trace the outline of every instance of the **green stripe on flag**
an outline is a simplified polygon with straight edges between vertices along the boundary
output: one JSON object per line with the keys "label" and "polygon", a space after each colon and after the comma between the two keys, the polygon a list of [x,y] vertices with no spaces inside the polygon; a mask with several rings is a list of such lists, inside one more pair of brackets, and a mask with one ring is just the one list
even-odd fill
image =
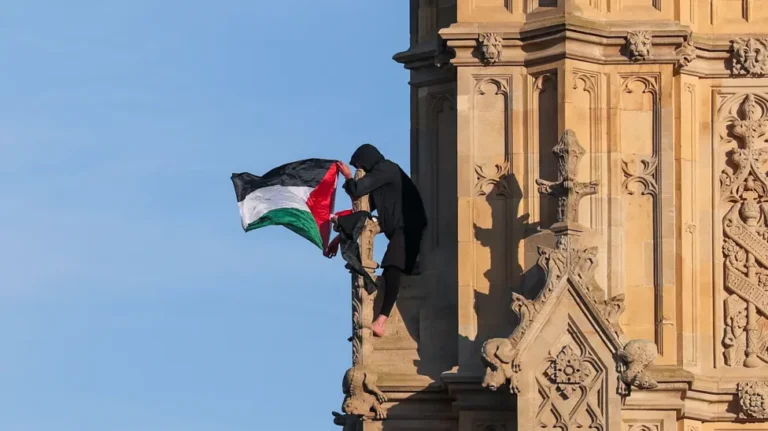
{"label": "green stripe on flag", "polygon": [[245,229],[246,232],[268,226],[283,226],[293,231],[311,242],[322,250],[323,248],[323,242],[316,222],[313,216],[310,212],[304,210],[293,208],[279,208],[267,212],[257,220],[249,224]]}

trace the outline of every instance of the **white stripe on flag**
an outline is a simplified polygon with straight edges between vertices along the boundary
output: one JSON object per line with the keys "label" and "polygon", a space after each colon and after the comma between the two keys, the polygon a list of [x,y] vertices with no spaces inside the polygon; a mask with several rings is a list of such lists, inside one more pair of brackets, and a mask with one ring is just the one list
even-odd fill
{"label": "white stripe on flag", "polygon": [[257,220],[269,211],[284,208],[294,208],[310,212],[307,201],[313,189],[308,187],[284,186],[269,186],[271,187],[260,188],[246,196],[243,201],[238,203],[240,210],[242,224],[244,229],[250,224]]}

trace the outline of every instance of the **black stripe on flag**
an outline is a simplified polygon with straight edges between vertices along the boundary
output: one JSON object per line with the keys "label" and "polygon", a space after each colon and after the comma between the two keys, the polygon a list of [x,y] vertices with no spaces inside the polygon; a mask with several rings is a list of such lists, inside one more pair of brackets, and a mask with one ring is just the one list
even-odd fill
{"label": "black stripe on flag", "polygon": [[293,186],[314,188],[318,186],[336,160],[319,159],[313,158],[285,164],[269,171],[261,177],[248,173],[236,173],[232,174],[232,181],[234,185],[238,202],[243,201],[249,194],[258,189],[273,186]]}

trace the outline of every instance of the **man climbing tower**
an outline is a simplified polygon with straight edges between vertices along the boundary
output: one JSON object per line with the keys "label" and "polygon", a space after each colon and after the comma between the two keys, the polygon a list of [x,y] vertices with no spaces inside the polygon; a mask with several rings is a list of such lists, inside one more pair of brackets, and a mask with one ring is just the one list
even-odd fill
{"label": "man climbing tower", "polygon": [[371,211],[377,210],[381,230],[389,241],[382,263],[384,283],[384,296],[380,312],[373,321],[371,329],[374,335],[380,337],[384,335],[384,326],[393,308],[399,292],[401,275],[412,275],[416,266],[419,255],[422,236],[427,224],[426,215],[421,197],[417,188],[413,182],[397,164],[384,158],[377,148],[369,144],[364,144],[355,151],[348,163],[357,169],[365,170],[366,175],[358,180],[354,179],[348,166],[340,162],[340,172],[346,179],[343,187],[353,200],[369,194]]}

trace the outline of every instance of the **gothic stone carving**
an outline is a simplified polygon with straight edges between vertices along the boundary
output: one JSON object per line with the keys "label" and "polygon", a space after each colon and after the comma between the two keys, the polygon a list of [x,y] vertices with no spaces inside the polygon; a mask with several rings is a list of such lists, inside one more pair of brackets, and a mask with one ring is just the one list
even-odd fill
{"label": "gothic stone carving", "polygon": [[723,242],[725,289],[732,295],[725,300],[725,332],[723,341],[726,366],[758,367],[765,362],[760,357],[768,353],[768,323],[765,318],[768,314],[768,223],[766,215],[768,210],[768,179],[765,175],[765,165],[768,160],[768,148],[764,147],[765,135],[768,130],[768,103],[762,99],[758,100],[751,94],[747,94],[738,109],[725,114],[725,121],[730,124],[730,134],[736,138],[737,147],[730,152],[730,158],[735,168],[727,167],[721,173],[721,197],[732,205],[723,220],[724,244]]}
{"label": "gothic stone carving", "polygon": [[632,340],[625,345],[624,348],[617,352],[617,370],[619,373],[619,394],[623,396],[630,395],[632,387],[644,390],[652,389],[657,387],[658,383],[647,374],[646,368],[654,362],[657,356],[657,348],[655,344],[646,340]]}
{"label": "gothic stone carving", "polygon": [[485,34],[480,34],[479,39],[481,49],[482,61],[488,65],[493,64],[501,60],[503,48],[502,44],[503,40],[502,37],[495,33],[483,33]]}
{"label": "gothic stone carving", "polygon": [[[596,318],[610,334],[615,350],[623,345],[623,334],[617,320],[624,309],[624,298],[621,294],[605,301],[605,293],[595,281],[594,274],[597,263],[597,248],[579,248],[578,235],[582,229],[577,222],[578,201],[585,196],[596,193],[597,182],[584,183],[576,180],[578,162],[585,152],[573,131],[567,130],[553,150],[558,159],[558,182],[537,181],[541,192],[557,196],[559,204],[558,221],[552,228],[556,237],[556,249],[540,247],[538,264],[546,274],[545,284],[534,301],[513,292],[512,310],[520,317],[520,322],[509,337],[492,339],[485,342],[482,349],[482,358],[486,366],[486,372],[482,386],[495,391],[508,382],[511,393],[519,393],[519,374],[522,370],[518,358],[520,353],[518,346],[543,307],[555,292],[561,292],[567,278],[588,302]],[[652,342],[634,341],[625,345],[617,356],[623,377],[622,384],[644,389],[652,387],[653,381],[643,371],[655,359],[656,347]],[[589,372],[578,370],[572,366],[580,364],[572,351],[565,350],[558,352],[546,376],[550,383],[557,385],[562,396],[569,397],[572,392],[570,385],[586,381]],[[629,388],[620,385],[619,392],[629,394]],[[653,355],[649,353],[652,347]]]}
{"label": "gothic stone carving", "polygon": [[348,415],[357,416],[364,416],[373,411],[376,419],[386,419],[386,413],[382,407],[382,403],[386,402],[388,398],[376,387],[376,375],[367,371],[361,366],[357,366],[349,369],[345,374],[342,385],[345,398],[342,407],[343,412]]}
{"label": "gothic stone carving", "polygon": [[637,186],[641,195],[650,195],[656,197],[658,194],[658,187],[656,181],[656,175],[658,159],[655,155],[648,158],[642,158],[638,161],[635,156],[626,160],[622,160],[622,169],[626,180],[622,184],[623,189],[629,194],[635,194]]}
{"label": "gothic stone carving", "polygon": [[578,163],[586,151],[579,141],[575,133],[568,128],[563,134],[558,143],[552,150],[558,160],[558,181],[551,182],[540,179],[536,180],[540,193],[554,196],[558,202],[558,222],[577,223],[578,219],[577,213],[581,199],[597,193],[598,182],[594,181],[586,183],[576,181],[578,174]]}
{"label": "gothic stone carving", "polygon": [[695,47],[692,42],[692,36],[689,32],[688,36],[682,46],[675,51],[675,54],[678,58],[677,68],[682,69],[686,67],[697,58],[697,51]]}
{"label": "gothic stone carving", "polygon": [[570,344],[565,346],[561,350],[550,364],[545,373],[549,381],[556,386],[557,392],[565,399],[569,399],[578,388],[583,385],[592,377],[593,373],[592,365],[587,362],[583,356],[578,354]]}
{"label": "gothic stone carving", "polygon": [[525,331],[532,322],[539,310],[539,305],[534,301],[529,300],[516,293],[512,293],[513,298],[511,309],[519,317],[518,329],[508,338],[499,338],[486,341],[482,348],[482,357],[487,366],[482,386],[494,391],[509,381],[511,393],[519,393],[517,374],[520,370],[519,364],[516,360],[517,356],[516,346],[520,341]]}
{"label": "gothic stone carving", "polygon": [[475,169],[477,176],[477,182],[475,186],[475,196],[487,196],[495,187],[497,195],[504,196],[508,196],[509,192],[508,185],[504,179],[509,173],[510,164],[508,160],[503,163],[490,165],[486,164],[480,164],[476,165]]}
{"label": "gothic stone carving", "polygon": [[735,74],[761,76],[768,73],[768,38],[737,38],[731,41],[732,45],[732,69]]}
{"label": "gothic stone carving", "polygon": [[630,61],[636,62],[646,60],[651,57],[652,41],[652,37],[650,31],[629,31],[627,37],[627,50]]}
{"label": "gothic stone carving", "polygon": [[584,339],[582,334],[576,327],[569,327],[564,336],[554,349],[545,361],[546,367],[542,373],[536,376],[539,398],[536,402],[539,408],[535,423],[541,424],[534,429],[605,429],[606,407],[606,393],[600,389],[604,386],[606,370]]}
{"label": "gothic stone carving", "polygon": [[768,419],[768,383],[764,382],[742,382],[738,384],[739,418],[750,420],[764,420]]}

